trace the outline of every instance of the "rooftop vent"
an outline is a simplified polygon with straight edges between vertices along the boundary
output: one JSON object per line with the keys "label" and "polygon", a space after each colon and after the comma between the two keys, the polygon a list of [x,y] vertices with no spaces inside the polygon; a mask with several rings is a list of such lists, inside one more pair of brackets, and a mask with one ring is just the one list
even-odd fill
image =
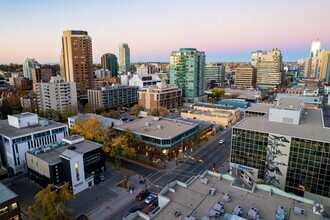
{"label": "rooftop vent", "polygon": [[154,117],[154,121],[159,121],[161,119],[158,117]]}
{"label": "rooftop vent", "polygon": [[69,150],[73,150],[77,149],[76,146],[71,145],[71,146],[68,147]]}
{"label": "rooftop vent", "polygon": [[157,125],[157,129],[161,130],[162,128],[162,126],[161,125]]}
{"label": "rooftop vent", "polygon": [[148,122],[146,122],[145,125],[146,127],[150,127],[150,123]]}
{"label": "rooftop vent", "polygon": [[45,126],[49,125],[49,122],[46,120],[41,120],[40,119],[39,124],[44,127]]}

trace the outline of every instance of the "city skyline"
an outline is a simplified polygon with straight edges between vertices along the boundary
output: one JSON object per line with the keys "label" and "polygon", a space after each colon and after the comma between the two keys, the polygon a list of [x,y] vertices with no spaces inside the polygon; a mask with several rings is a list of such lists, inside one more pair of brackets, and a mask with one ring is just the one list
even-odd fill
{"label": "city skyline", "polygon": [[[118,44],[126,42],[131,50],[131,62],[139,62],[154,61],[169,62],[171,51],[186,47],[192,47],[206,52],[206,62],[226,62],[251,61],[251,52],[258,50],[268,51],[274,48],[278,48],[283,52],[283,61],[295,61],[299,59],[306,59],[309,55],[310,47],[312,40],[319,39],[322,43],[322,49],[330,49],[330,31],[327,27],[328,15],[326,9],[330,7],[330,2],[325,0],[307,1],[303,2],[295,0],[289,2],[282,0],[270,3],[261,0],[229,2],[222,2],[210,0],[202,5],[196,0],[184,0],[179,2],[172,0],[154,3],[150,0],[126,3],[117,0],[109,1],[95,1],[93,5],[88,1],[64,1],[44,2],[39,0],[19,1],[4,1],[0,3],[1,18],[0,23],[4,30],[0,37],[0,64],[23,63],[26,58],[34,58],[41,63],[58,63],[61,50],[61,35],[64,30],[86,30],[92,39],[93,51],[93,63],[100,63],[100,57],[105,53],[112,53],[118,56]],[[318,11],[317,16],[308,16],[311,11]]]}

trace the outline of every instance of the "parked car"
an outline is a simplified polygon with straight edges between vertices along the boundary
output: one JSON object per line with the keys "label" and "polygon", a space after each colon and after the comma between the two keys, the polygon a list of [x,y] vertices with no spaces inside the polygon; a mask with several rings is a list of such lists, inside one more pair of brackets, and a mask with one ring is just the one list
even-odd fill
{"label": "parked car", "polygon": [[145,203],[149,204],[153,202],[157,197],[156,195],[152,194],[151,194],[145,199]]}
{"label": "parked car", "polygon": [[106,179],[104,175],[100,175],[98,176],[101,182],[104,181],[106,180],[104,179]]}
{"label": "parked car", "polygon": [[137,211],[141,211],[142,209],[142,207],[138,206],[134,206],[129,209],[129,213],[133,213]]}
{"label": "parked car", "polygon": [[219,139],[219,144],[224,144],[225,142],[225,140],[221,139],[220,141]]}
{"label": "parked car", "polygon": [[136,196],[136,200],[142,201],[143,200],[149,196],[150,195],[150,191],[147,189],[146,189],[142,191]]}
{"label": "parked car", "polygon": [[158,206],[158,196],[153,202],[152,204],[152,208],[157,208]]}

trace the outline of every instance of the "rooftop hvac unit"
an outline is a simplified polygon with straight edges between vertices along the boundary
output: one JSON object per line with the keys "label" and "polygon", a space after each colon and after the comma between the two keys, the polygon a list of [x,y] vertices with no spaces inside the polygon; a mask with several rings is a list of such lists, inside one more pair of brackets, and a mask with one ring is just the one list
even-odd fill
{"label": "rooftop hvac unit", "polygon": [[41,126],[48,126],[49,124],[50,123],[46,120],[40,120],[39,123]]}
{"label": "rooftop hvac unit", "polygon": [[154,121],[159,121],[161,119],[158,117],[154,117]]}
{"label": "rooftop hvac unit", "polygon": [[148,122],[146,122],[145,125],[146,127],[150,127],[150,123]]}
{"label": "rooftop hvac unit", "polygon": [[162,126],[161,125],[157,125],[157,129],[161,130],[162,128]]}

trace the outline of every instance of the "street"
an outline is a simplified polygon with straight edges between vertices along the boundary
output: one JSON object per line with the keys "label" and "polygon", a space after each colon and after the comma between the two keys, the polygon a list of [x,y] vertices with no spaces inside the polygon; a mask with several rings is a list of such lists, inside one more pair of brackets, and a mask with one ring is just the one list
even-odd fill
{"label": "street", "polygon": [[[188,159],[183,163],[179,163],[177,167],[171,170],[167,170],[157,171],[150,172],[147,178],[147,182],[149,190],[157,194],[166,184],[175,180],[179,180],[183,182],[187,181],[190,177],[198,175],[208,169],[211,171],[215,163],[215,167],[218,168],[219,172],[226,172],[226,170],[220,170],[223,169],[228,169],[221,166],[229,159],[230,154],[231,128],[227,129],[219,133],[214,137],[208,143],[194,155],[195,160]],[[121,219],[128,211],[131,207],[137,205],[141,205],[144,201],[137,201],[133,200],[128,203],[108,217],[108,219]],[[145,175],[147,168],[136,165],[134,171]],[[220,139],[226,140],[224,144],[219,144]],[[199,159],[203,160],[203,162],[198,162]],[[123,168],[126,165],[122,164]]]}

